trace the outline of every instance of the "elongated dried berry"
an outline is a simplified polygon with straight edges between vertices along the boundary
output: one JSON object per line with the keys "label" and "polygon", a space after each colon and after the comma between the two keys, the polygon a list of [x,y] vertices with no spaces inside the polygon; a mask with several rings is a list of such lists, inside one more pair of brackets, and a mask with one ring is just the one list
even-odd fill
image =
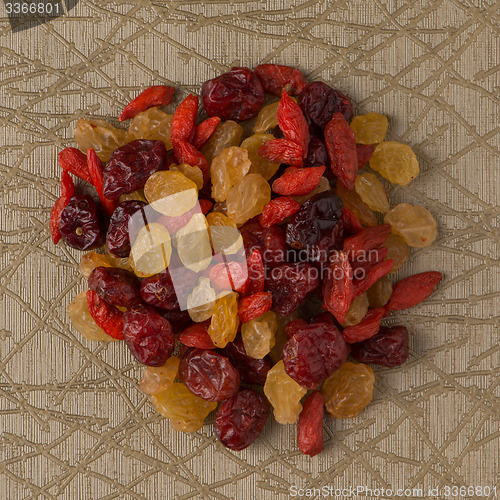
{"label": "elongated dried berry", "polygon": [[305,78],[299,69],[288,66],[273,64],[261,64],[256,67],[254,72],[260,79],[264,88],[265,92],[277,96],[281,96],[282,92],[285,91],[292,96],[297,95],[303,90],[306,85]]}
{"label": "elongated dried berry", "polygon": [[260,292],[241,298],[238,307],[238,313],[241,323],[246,323],[262,315],[271,309],[272,301],[272,295],[267,292]]}
{"label": "elongated dried berry", "polygon": [[308,396],[304,402],[302,411],[299,417],[297,433],[297,440],[298,446],[301,452],[312,457],[323,451],[323,423],[324,403],[322,393],[315,391]]}
{"label": "elongated dried berry", "polygon": [[343,323],[350,306],[353,299],[353,277],[352,268],[349,262],[348,257],[345,253],[339,252],[332,255],[328,268],[328,272],[326,277],[323,282],[323,307],[331,313],[341,323]]}
{"label": "elongated dried berry", "polygon": [[295,214],[301,207],[299,203],[290,197],[284,196],[273,199],[265,205],[261,215],[259,217],[259,222],[263,227],[267,228],[275,224],[282,222],[285,218]]}
{"label": "elongated dried berry", "polygon": [[286,249],[285,234],[281,228],[275,225],[268,228],[263,228],[257,221],[253,220],[248,222],[243,226],[240,229],[246,251],[249,256],[256,250],[259,250],[264,266],[271,267],[283,263],[285,260]]}
{"label": "elongated dried berry", "polygon": [[391,228],[388,224],[367,228],[356,234],[345,239],[343,245],[343,251],[346,252],[351,260],[358,259],[363,256],[364,256],[371,250],[384,244],[390,232]]}
{"label": "elongated dried berry", "polygon": [[290,140],[280,138],[267,141],[259,148],[258,153],[260,156],[271,162],[278,163],[284,163],[296,167],[301,167],[303,163],[303,159],[304,151],[300,145]]}
{"label": "elongated dried berry", "polygon": [[134,274],[124,269],[100,266],[95,268],[90,275],[88,279],[88,284],[90,289],[95,291],[107,302],[112,305],[126,307],[131,307],[142,303],[140,292],[140,282]]}
{"label": "elongated dried berry", "polygon": [[287,168],[283,174],[272,183],[272,188],[275,193],[288,196],[297,195],[306,195],[315,189],[319,184],[325,170],[324,166],[320,167],[312,167],[307,169],[291,167]]}
{"label": "elongated dried berry", "polygon": [[138,114],[152,107],[161,106],[167,106],[172,100],[172,96],[175,90],[174,88],[163,85],[158,85],[147,88],[131,101],[124,109],[119,118],[120,121],[124,121],[133,118]]}
{"label": "elongated dried berry", "polygon": [[277,110],[277,116],[278,124],[285,138],[298,144],[299,144],[303,152],[303,157],[307,157],[307,150],[309,142],[309,130],[307,122],[300,107],[295,101],[290,98],[288,94],[284,91],[281,97]]}
{"label": "elongated dried berry", "polygon": [[379,331],[380,323],[385,311],[383,307],[369,310],[360,323],[356,325],[347,327],[342,331],[342,335],[345,341],[350,344],[363,341],[375,335]]}
{"label": "elongated dried berry", "polygon": [[178,335],[178,340],[184,345],[190,347],[202,349],[215,349],[216,347],[208,334],[208,330],[210,323],[208,320],[204,322],[191,325]]}

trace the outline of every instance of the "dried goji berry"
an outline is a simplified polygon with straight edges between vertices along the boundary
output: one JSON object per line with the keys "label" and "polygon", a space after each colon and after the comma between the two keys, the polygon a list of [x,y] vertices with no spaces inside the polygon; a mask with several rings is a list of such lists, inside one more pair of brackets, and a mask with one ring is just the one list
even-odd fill
{"label": "dried goji berry", "polygon": [[186,141],[191,143],[195,135],[196,129],[195,123],[198,111],[199,100],[197,95],[189,94],[178,106],[174,113],[172,121],[170,139],[173,144],[178,141]]}
{"label": "dried goji berry", "polygon": [[152,107],[161,106],[167,106],[172,100],[172,96],[175,90],[175,88],[164,85],[159,85],[155,86],[152,86],[146,89],[131,101],[124,109],[119,118],[120,121],[122,121],[133,118],[138,114]]}
{"label": "dried goji berry", "polygon": [[288,339],[292,338],[296,333],[300,331],[309,326],[307,322],[303,319],[302,318],[298,318],[298,319],[293,320],[286,325],[285,328],[285,332]]}
{"label": "dried goji berry", "polygon": [[205,156],[191,144],[184,140],[180,140],[173,142],[173,148],[176,159],[178,163],[186,163],[192,166],[198,166],[203,174],[204,181],[206,182],[209,177],[209,167]]}
{"label": "dried goji berry", "polygon": [[196,126],[194,138],[192,142],[193,146],[198,150],[205,144],[215,131],[217,127],[221,121],[220,117],[214,116],[203,121]]}
{"label": "dried goji berry", "polygon": [[247,265],[248,279],[246,293],[250,295],[253,294],[264,291],[265,283],[265,271],[263,262],[260,250],[256,249],[251,252],[246,261]]}
{"label": "dried goji berry", "polygon": [[87,182],[92,183],[92,179],[88,170],[86,155],[77,149],[72,147],[67,147],[58,153],[58,162],[60,167]]}
{"label": "dried goji berry", "polygon": [[103,166],[102,162],[93,149],[89,147],[87,154],[88,169],[92,178],[92,182],[97,192],[103,208],[108,215],[112,215],[116,207],[116,203],[113,201],[108,199],[104,196],[103,189],[104,182],[103,179]]}
{"label": "dried goji berry", "polygon": [[115,306],[109,304],[103,299],[93,290],[86,291],[88,309],[92,317],[99,327],[103,329],[105,333],[115,339],[124,340],[123,325],[124,327],[123,316],[124,313]]}
{"label": "dried goji berry", "polygon": [[259,221],[262,226],[266,228],[278,223],[282,222],[285,218],[295,214],[299,210],[301,205],[295,200],[287,196],[283,196],[274,199],[265,205],[261,215],[259,217]]}
{"label": "dried goji berry", "polygon": [[325,144],[330,158],[332,171],[339,181],[346,189],[350,190],[354,189],[354,184],[358,168],[358,158],[354,133],[345,119],[342,113],[337,112],[330,121],[324,130]]}
{"label": "dried goji berry", "polygon": [[341,220],[344,226],[344,232],[348,235],[354,235],[358,233],[363,230],[363,227],[356,216],[351,210],[344,206],[341,213]]}
{"label": "dried goji berry", "polygon": [[351,263],[353,270],[353,278],[363,278],[370,269],[376,264],[384,260],[388,253],[388,248],[383,246],[378,248],[370,250],[363,254],[357,259],[353,259]]}
{"label": "dried goji berry", "polygon": [[360,232],[345,239],[343,245],[343,251],[347,253],[351,261],[365,256],[371,250],[384,244],[391,230],[391,226],[387,224],[378,226],[365,228]]}
{"label": "dried goji berry", "polygon": [[303,149],[297,144],[295,142],[284,139],[274,139],[266,142],[258,149],[258,154],[269,161],[277,163],[283,163],[297,167],[301,167],[303,163]]}
{"label": "dried goji berry", "polygon": [[361,279],[353,279],[353,291],[352,298],[353,300],[357,297],[361,295],[369,289],[372,285],[389,272],[393,264],[393,259],[389,259],[378,263],[371,267],[367,272],[365,277]]}
{"label": "dried goji berry", "polygon": [[282,65],[270,64],[262,64],[257,66],[254,72],[260,79],[264,88],[265,92],[273,95],[280,96],[284,90],[289,94],[294,96],[299,94],[303,90],[306,85],[306,81],[301,71],[296,68]]}
{"label": "dried goji berry", "polygon": [[215,346],[212,341],[208,333],[208,329],[210,325],[210,320],[201,323],[197,323],[187,327],[184,331],[179,334],[178,338],[179,342],[186,346],[195,348],[204,349],[215,349]]}
{"label": "dried goji berry", "polygon": [[358,159],[358,169],[359,169],[366,165],[369,161],[374,151],[375,147],[375,145],[369,144],[370,145],[366,145],[356,144]]}
{"label": "dried goji berry", "polygon": [[388,302],[385,307],[386,311],[396,310],[400,310],[412,307],[418,304],[425,299],[430,296],[444,276],[440,272],[434,271],[430,271],[410,276],[400,281],[393,286],[393,292]]}
{"label": "dried goji berry", "polygon": [[298,447],[301,452],[312,457],[323,451],[323,426],[324,402],[322,394],[317,391],[313,391],[306,399],[303,404],[303,408],[300,414],[298,422],[297,439]]}
{"label": "dried goji berry", "polygon": [[323,283],[323,308],[329,311],[340,323],[344,323],[345,317],[353,299],[353,271],[347,255],[342,252],[336,252],[332,255],[327,271],[327,275]]}
{"label": "dried goji berry", "polygon": [[375,335],[379,331],[380,323],[385,311],[384,308],[375,308],[369,310],[360,323],[356,325],[346,327],[342,332],[345,341],[350,344],[363,341]]}
{"label": "dried goji berry", "polygon": [[53,243],[57,244],[60,240],[62,236],[60,232],[59,227],[62,212],[73,196],[75,192],[75,188],[73,180],[67,171],[63,170],[60,183],[61,195],[55,202],[50,215],[50,230]]}
{"label": "dried goji berry", "polygon": [[271,293],[265,292],[260,292],[241,298],[238,307],[238,313],[241,323],[246,323],[260,316],[270,310],[272,305],[272,297]]}
{"label": "dried goji berry", "polygon": [[284,90],[277,109],[277,118],[278,124],[285,138],[298,144],[301,146],[303,154],[303,158],[307,158],[307,152],[309,141],[309,128],[307,122],[299,105],[289,97],[287,93]]}
{"label": "dried goji berry", "polygon": [[300,196],[308,194],[316,188],[319,184],[322,176],[325,170],[325,166],[320,167],[300,168],[292,167],[288,167],[283,174],[274,181],[272,185],[273,190],[276,194],[291,196],[289,195]]}

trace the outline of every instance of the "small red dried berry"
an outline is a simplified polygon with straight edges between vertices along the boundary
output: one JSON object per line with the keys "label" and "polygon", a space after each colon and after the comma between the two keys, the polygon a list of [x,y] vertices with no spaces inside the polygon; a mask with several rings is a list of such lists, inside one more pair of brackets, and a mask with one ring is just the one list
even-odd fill
{"label": "small red dried berry", "polygon": [[84,180],[89,183],[92,183],[92,179],[88,170],[86,155],[77,149],[72,147],[67,147],[58,153],[58,162],[60,167],[65,170]]}
{"label": "small red dried berry", "polygon": [[96,190],[104,210],[108,215],[112,215],[116,207],[115,202],[106,198],[103,192],[104,181],[103,178],[103,163],[92,148],[89,148],[87,152],[87,157],[88,169],[90,173],[93,184]]}
{"label": "small red dried berry", "polygon": [[358,233],[345,239],[343,245],[343,251],[348,254],[351,261],[365,257],[369,251],[384,244],[391,231],[391,226],[387,224],[366,228]]}
{"label": "small red dried berry", "polygon": [[363,227],[354,213],[346,207],[344,206],[341,213],[341,218],[344,228],[345,233],[349,236],[354,235],[362,231]]}
{"label": "small red dried berry", "polygon": [[56,201],[52,209],[49,222],[52,241],[55,245],[59,242],[62,236],[59,227],[62,213],[64,209],[74,195],[75,193],[75,188],[73,180],[67,171],[63,170],[60,183],[61,196]]}
{"label": "small red dried berry", "polygon": [[96,292],[107,302],[112,305],[126,307],[131,307],[142,303],[140,292],[140,283],[138,279],[132,272],[119,268],[98,266],[93,270],[88,279],[88,284],[90,289]]}
{"label": "small red dried berry", "polygon": [[198,150],[200,150],[204,144],[205,144],[215,131],[222,120],[217,116],[206,119],[196,126],[195,134],[194,138],[192,142],[193,146]]}
{"label": "small red dried berry", "polygon": [[272,305],[272,297],[271,293],[265,292],[260,292],[247,296],[240,299],[238,307],[238,313],[241,323],[246,323],[256,318],[269,311]]}
{"label": "small red dried berry", "polygon": [[131,101],[124,109],[119,118],[120,121],[124,121],[133,118],[138,114],[152,107],[161,106],[166,106],[171,103],[173,94],[175,90],[175,88],[164,85],[159,85],[155,86],[152,86],[146,89]]}
{"label": "small red dried berry", "polygon": [[178,140],[173,143],[173,148],[176,158],[179,163],[187,163],[188,165],[195,166],[199,167],[203,174],[204,181],[206,182],[209,177],[209,167],[205,156],[192,145],[188,142],[183,140]]}
{"label": "small red dried berry", "polygon": [[344,328],[342,332],[345,341],[350,344],[363,341],[374,336],[379,331],[380,323],[385,311],[384,308],[376,308],[368,311],[366,315],[363,318],[361,322],[355,325]]}
{"label": "small red dried berry", "polygon": [[198,112],[199,98],[191,93],[181,102],[175,111],[172,119],[170,139],[173,144],[178,141],[184,141],[191,142],[195,136],[196,128],[195,122]]}
{"label": "small red dried berry", "polygon": [[309,127],[300,107],[295,101],[290,98],[288,94],[284,91],[281,97],[277,110],[277,118],[278,124],[285,138],[298,144],[301,148],[303,152],[303,158],[307,158],[307,153],[309,141]]}
{"label": "small red dried berry", "polygon": [[295,214],[299,210],[301,205],[298,202],[291,198],[286,196],[282,196],[272,200],[264,206],[262,213],[259,217],[259,221],[262,226],[266,228],[271,227],[272,225],[281,223],[285,218]]}
{"label": "small red dried berry", "polygon": [[247,258],[247,265],[248,279],[247,286],[245,293],[249,295],[264,291],[265,283],[265,271],[263,262],[261,254],[259,250],[255,248]]}
{"label": "small red dried berry", "polygon": [[364,145],[356,144],[358,159],[358,169],[359,169],[366,165],[369,161],[374,151],[375,147],[375,145]]}
{"label": "small red dried berry", "polygon": [[324,446],[323,439],[323,426],[324,402],[322,394],[317,391],[313,391],[306,399],[303,404],[303,408],[298,421],[297,439],[298,447],[301,452],[312,457],[316,455],[322,451]]}
{"label": "small red dried berry", "polygon": [[320,167],[302,168],[288,167],[283,174],[274,181],[272,185],[272,190],[277,194],[289,196],[300,196],[308,194],[312,191],[319,185],[322,176],[325,170],[325,166]]}
{"label": "small red dried berry", "polygon": [[277,163],[282,163],[297,167],[301,167],[303,163],[303,149],[297,144],[295,142],[284,139],[273,139],[265,142],[258,150],[258,154],[269,161]]}
{"label": "small red dried berry", "polygon": [[301,71],[296,68],[282,65],[270,64],[262,64],[257,66],[254,72],[260,79],[264,88],[265,92],[277,96],[281,96],[283,90],[285,91],[290,95],[294,96],[299,94],[303,90],[306,85],[305,79]]}
{"label": "small red dried berry", "polygon": [[353,270],[353,278],[361,279],[365,277],[366,275],[374,265],[384,260],[388,253],[388,248],[384,246],[375,249],[371,249],[365,253],[361,255],[358,259],[353,260],[351,263]]}
{"label": "small red dried berry", "polygon": [[88,309],[92,317],[99,327],[103,329],[105,333],[115,339],[122,340],[124,339],[123,326],[124,328],[123,316],[123,312],[116,307],[107,303],[93,290],[90,290],[86,293]]}
{"label": "small red dried berry", "polygon": [[373,266],[367,271],[365,276],[361,279],[354,279],[353,281],[352,300],[361,295],[365,292],[374,284],[381,278],[387,274],[392,267],[393,263],[393,259],[389,259],[378,263]]}
{"label": "small red dried berry", "polygon": [[203,349],[215,349],[216,347],[213,343],[208,333],[208,329],[210,325],[210,320],[201,323],[193,324],[180,333],[178,337],[179,342],[186,346],[194,348]]}
{"label": "small red dried berry", "polygon": [[166,270],[158,274],[142,279],[140,286],[140,294],[143,301],[152,306],[171,311],[177,311],[180,309],[174,285],[169,271],[166,268]]}
{"label": "small red dried berry", "polygon": [[339,323],[345,322],[345,317],[353,299],[353,273],[351,265],[346,254],[342,252],[335,252],[331,257],[323,284],[323,308],[330,312],[336,318]]}
{"label": "small red dried berry", "polygon": [[310,325],[303,319],[299,318],[294,320],[293,320],[286,325],[285,328],[285,332],[287,336],[288,339],[290,339],[297,333]]}

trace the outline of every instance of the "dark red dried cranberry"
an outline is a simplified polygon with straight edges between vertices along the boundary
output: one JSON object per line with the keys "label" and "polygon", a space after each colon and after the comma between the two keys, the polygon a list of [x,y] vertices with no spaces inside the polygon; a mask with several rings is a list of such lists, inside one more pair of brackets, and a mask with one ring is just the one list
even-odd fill
{"label": "dark red dried cranberry", "polygon": [[285,232],[279,226],[275,225],[268,228],[264,228],[259,224],[258,219],[252,219],[240,228],[243,241],[248,256],[255,250],[259,250],[265,267],[272,267],[285,262],[286,254]]}
{"label": "dark red dried cranberry", "polygon": [[160,273],[146,278],[141,281],[140,292],[143,301],[150,305],[163,309],[173,311],[177,311],[180,309],[175,289],[168,269]]}
{"label": "dark red dried cranberry", "polygon": [[322,82],[311,82],[306,86],[298,97],[298,102],[305,116],[309,118],[313,123],[324,129],[335,113],[341,112],[349,123],[353,116],[352,105],[348,97]]}
{"label": "dark red dried cranberry", "polygon": [[227,345],[221,352],[228,357],[233,366],[238,370],[242,382],[249,384],[262,385],[265,383],[267,374],[271,367],[271,362],[267,357],[262,359],[256,359],[248,356],[245,350],[243,342],[240,335],[233,341],[227,344]]}
{"label": "dark red dried cranberry", "polygon": [[[106,237],[106,242],[109,252],[116,257],[124,258],[129,256],[131,249],[129,227],[130,218],[138,211],[143,209],[147,204],[143,202],[134,200],[129,200],[121,203],[114,211],[111,217]],[[146,224],[146,217],[143,211],[143,217],[142,221]]]}
{"label": "dark red dried cranberry", "polygon": [[116,306],[131,307],[142,303],[140,292],[140,283],[137,277],[131,272],[120,268],[106,267],[96,267],[89,276],[88,281],[89,288],[94,291],[103,299],[110,304]]}
{"label": "dark red dried cranberry", "polygon": [[284,264],[276,267],[269,271],[266,280],[266,290],[272,293],[273,301],[273,309],[282,316],[286,316],[297,309],[302,301],[318,287],[320,281],[317,269],[305,262],[291,264]]}
{"label": "dark red dried cranberry", "polygon": [[150,366],[163,366],[173,351],[175,344],[175,340],[170,322],[152,309],[148,307],[139,306],[126,312],[123,317],[124,321],[124,327],[123,331],[126,343],[133,356],[141,363]]}
{"label": "dark red dried cranberry", "polygon": [[325,146],[321,139],[313,135],[311,135],[308,148],[308,153],[303,165],[304,168],[325,166],[327,167],[324,175],[327,175],[331,169],[329,168],[330,162],[329,156]]}
{"label": "dark red dried cranberry", "polygon": [[265,424],[270,410],[269,404],[263,396],[250,389],[243,389],[222,404],[217,412],[215,422],[215,434],[222,444],[231,450],[238,451],[242,450],[250,445],[257,438]]}
{"label": "dark red dried cranberry", "polygon": [[296,332],[283,348],[283,361],[286,373],[303,387],[309,389],[315,388],[341,366],[345,362],[349,352],[349,348],[338,329],[333,325],[326,323],[315,323]]}
{"label": "dark red dried cranberry", "polygon": [[132,192],[143,188],[148,178],[154,173],[164,168],[167,154],[165,145],[162,141],[138,139],[118,148],[113,152],[103,172],[104,186],[104,196],[111,200],[116,200],[123,194]]}
{"label": "dark red dried cranberry", "polygon": [[281,97],[283,91],[285,91],[292,96],[298,95],[306,85],[305,79],[301,71],[296,68],[288,66],[272,64],[261,64],[255,68],[254,72],[260,79],[266,93],[272,94],[276,96]]}
{"label": "dark red dried cranberry", "polygon": [[[336,195],[328,190],[317,194],[306,200],[299,211],[293,215],[286,228],[286,242],[293,248],[304,251],[307,260],[318,260],[320,250],[329,250],[342,245],[342,237],[343,235],[342,226],[338,224],[343,206],[342,200]],[[327,238],[320,244],[321,238]]]}
{"label": "dark red dried cranberry", "polygon": [[402,364],[408,359],[408,330],[403,326],[395,326],[390,328],[386,327],[381,327],[378,333],[372,337],[364,341],[357,343],[351,344],[351,354],[353,358],[360,362],[364,363],[375,364],[387,367],[394,367]]}
{"label": "dark red dried cranberry", "polygon": [[235,394],[238,391],[240,383],[240,377],[237,371],[226,357],[212,350],[194,349],[189,351],[186,355],[182,357],[179,367],[179,375],[182,381],[192,393],[208,401],[223,401]]}
{"label": "dark red dried cranberry", "polygon": [[181,332],[190,325],[192,321],[187,310],[183,310],[181,311],[160,311],[163,317],[167,319],[171,323],[174,333],[177,334]]}
{"label": "dark red dried cranberry", "polygon": [[71,247],[80,250],[86,250],[98,247],[102,245],[104,237],[100,212],[97,204],[90,196],[82,195],[75,195],[70,200],[68,204],[63,210],[60,217],[59,230],[66,243]]}
{"label": "dark red dried cranberry", "polygon": [[243,67],[234,67],[229,72],[207,81],[203,84],[201,93],[205,110],[209,116],[218,116],[223,120],[230,120],[241,121],[253,118],[257,115],[265,100],[265,93],[261,81],[250,69]]}

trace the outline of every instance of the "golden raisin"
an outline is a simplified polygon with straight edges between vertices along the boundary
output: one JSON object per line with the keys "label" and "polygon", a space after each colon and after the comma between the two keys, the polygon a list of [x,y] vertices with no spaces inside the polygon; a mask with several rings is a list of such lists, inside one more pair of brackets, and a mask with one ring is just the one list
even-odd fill
{"label": "golden raisin", "polygon": [[239,124],[231,120],[220,123],[215,131],[207,142],[202,148],[201,151],[204,155],[209,165],[210,165],[214,157],[215,157],[224,149],[233,146],[239,146],[243,135],[243,129]]}
{"label": "golden raisin", "polygon": [[173,115],[164,113],[156,107],[152,107],[147,110],[137,114],[129,126],[127,138],[127,143],[137,139],[158,140],[163,141],[168,151],[173,148],[170,139],[171,127]]}
{"label": "golden raisin", "polygon": [[174,382],[177,375],[180,359],[175,356],[170,356],[164,365],[159,367],[147,366],[144,371],[143,376],[139,383],[140,388],[143,392],[151,395],[160,393],[170,388]]}
{"label": "golden raisin", "polygon": [[243,240],[235,222],[225,215],[219,212],[212,212],[207,215],[207,220],[209,227],[210,237],[213,249],[215,253],[223,253],[227,255],[236,253],[243,247]]}
{"label": "golden raisin", "polygon": [[409,256],[409,249],[407,245],[404,240],[394,234],[390,234],[384,244],[388,248],[388,252],[386,258],[393,260],[393,266],[389,272],[394,273],[405,263]]}
{"label": "golden raisin", "polygon": [[227,195],[231,187],[240,182],[249,171],[251,163],[249,159],[247,150],[236,146],[232,146],[221,151],[212,161],[210,169],[212,185],[212,196],[214,200],[220,202],[226,200]]}
{"label": "golden raisin", "polygon": [[203,178],[203,174],[200,168],[196,166],[192,166],[185,163],[178,165],[170,165],[169,170],[172,171],[177,171],[183,173],[186,177],[194,182],[199,190],[203,189],[204,182]]}
{"label": "golden raisin", "polygon": [[209,335],[215,345],[220,348],[224,348],[227,344],[235,339],[238,329],[239,324],[238,307],[238,294],[235,292],[231,292],[217,299],[208,332]]}
{"label": "golden raisin", "polygon": [[356,143],[368,145],[380,143],[384,140],[388,127],[388,120],[386,116],[374,112],[372,113],[368,113],[364,115],[355,116],[351,121],[350,125],[355,134]]}
{"label": "golden raisin", "polygon": [[208,267],[212,259],[212,249],[209,236],[207,220],[202,213],[196,213],[185,226],[178,230],[176,234],[176,242],[177,252],[181,261],[187,269],[196,272],[200,272]]}
{"label": "golden raisin", "polygon": [[336,187],[337,195],[341,198],[344,205],[355,214],[359,221],[364,226],[377,226],[378,222],[375,213],[362,200],[355,190],[348,191],[340,182],[337,182]]}
{"label": "golden raisin", "polygon": [[276,101],[261,108],[257,116],[255,123],[253,127],[253,132],[256,134],[263,134],[268,131],[278,126],[277,113],[277,109],[280,101]]}
{"label": "golden raisin", "polygon": [[151,223],[141,228],[133,245],[130,253],[132,267],[136,275],[140,277],[148,277],[159,273],[165,270],[168,266],[172,252],[170,235],[164,226],[158,223]]}
{"label": "golden raisin", "polygon": [[367,292],[369,303],[370,308],[377,308],[385,306],[389,300],[392,294],[392,285],[390,281],[387,276],[384,276],[375,283]]}
{"label": "golden raisin", "polygon": [[370,209],[379,212],[386,213],[390,208],[385,189],[375,174],[366,173],[364,174],[358,174],[355,181],[355,188],[356,192],[360,197],[363,202],[367,204]]}
{"label": "golden raisin", "polygon": [[351,304],[346,315],[345,320],[342,326],[351,326],[359,324],[368,311],[369,305],[369,301],[366,293],[364,293],[357,297]]}
{"label": "golden raisin", "polygon": [[274,176],[280,165],[280,163],[271,162],[258,154],[258,149],[267,141],[274,139],[274,136],[269,134],[254,134],[246,139],[241,143],[241,147],[246,149],[248,151],[248,155],[251,162],[249,173],[259,173],[267,180]]}
{"label": "golden raisin", "polygon": [[377,145],[369,161],[370,167],[392,183],[402,185],[406,185],[418,175],[419,171],[419,167],[417,157],[410,146],[398,142],[388,141]]}
{"label": "golden raisin", "polygon": [[213,314],[215,308],[216,296],[215,290],[213,289],[209,278],[201,276],[192,291],[187,298],[187,310],[192,320],[198,323],[202,322],[210,318]]}
{"label": "golden raisin", "polygon": [[270,352],[275,343],[275,334],[278,327],[275,312],[269,311],[260,316],[242,325],[241,330],[242,338],[246,353],[251,357],[257,359],[262,359]]}

